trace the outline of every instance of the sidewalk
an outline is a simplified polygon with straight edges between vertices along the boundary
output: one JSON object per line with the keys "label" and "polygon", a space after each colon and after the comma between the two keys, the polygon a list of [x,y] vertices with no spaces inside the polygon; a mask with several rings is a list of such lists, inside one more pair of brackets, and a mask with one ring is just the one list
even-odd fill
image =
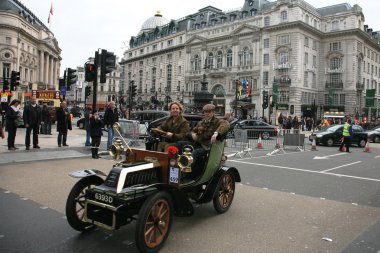
{"label": "sidewalk", "polygon": [[[25,138],[26,128],[18,128],[15,145],[19,149],[15,151],[9,151],[7,145],[7,139],[8,133],[5,131],[5,138],[0,140],[0,165],[18,162],[36,161],[69,158],[92,156],[90,147],[85,147],[86,131],[78,128],[74,125],[73,130],[68,132],[67,143],[69,147],[58,147],[57,140],[58,133],[56,130],[56,125],[52,125],[52,135],[39,135],[39,143],[40,149],[33,149],[31,144],[31,150],[26,150],[25,143]],[[105,131],[102,137],[102,142],[100,146],[100,153],[106,153],[107,134]],[[32,135],[31,137],[31,143],[32,141]]]}

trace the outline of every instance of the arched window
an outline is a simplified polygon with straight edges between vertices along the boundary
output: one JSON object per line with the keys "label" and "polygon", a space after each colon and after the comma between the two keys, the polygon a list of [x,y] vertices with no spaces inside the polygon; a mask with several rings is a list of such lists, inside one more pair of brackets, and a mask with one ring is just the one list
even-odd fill
{"label": "arched window", "polygon": [[222,61],[223,55],[221,51],[218,51],[217,56],[217,67],[218,69],[222,68]]}
{"label": "arched window", "polygon": [[232,51],[230,48],[227,52],[227,65],[226,63],[227,67],[232,67]]}

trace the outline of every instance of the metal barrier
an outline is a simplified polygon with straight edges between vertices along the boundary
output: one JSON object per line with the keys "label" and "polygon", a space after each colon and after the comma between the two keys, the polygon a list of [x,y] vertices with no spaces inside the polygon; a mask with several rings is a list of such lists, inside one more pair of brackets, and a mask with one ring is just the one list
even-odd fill
{"label": "metal barrier", "polygon": [[140,134],[139,121],[131,120],[121,120],[123,121],[119,121],[120,127],[121,127],[120,132],[122,136],[128,140],[128,145],[131,146],[139,146],[139,138]]}
{"label": "metal barrier", "polygon": [[265,130],[243,129],[235,129],[233,136],[231,133],[230,138],[226,139],[226,144],[225,151],[228,156],[237,156],[241,157],[248,155],[252,158],[252,151],[269,151],[268,155],[272,155],[281,152],[285,153],[285,148],[287,149],[293,146],[298,150],[303,151],[305,150],[305,134],[301,134],[299,129],[283,129],[279,131],[272,129]]}

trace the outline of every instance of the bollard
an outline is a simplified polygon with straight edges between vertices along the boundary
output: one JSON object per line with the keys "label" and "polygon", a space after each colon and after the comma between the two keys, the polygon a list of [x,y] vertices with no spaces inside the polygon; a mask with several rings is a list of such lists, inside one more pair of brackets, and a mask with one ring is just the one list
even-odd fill
{"label": "bollard", "polygon": [[364,152],[371,152],[370,149],[369,144],[369,140],[368,138],[366,144],[364,148]]}

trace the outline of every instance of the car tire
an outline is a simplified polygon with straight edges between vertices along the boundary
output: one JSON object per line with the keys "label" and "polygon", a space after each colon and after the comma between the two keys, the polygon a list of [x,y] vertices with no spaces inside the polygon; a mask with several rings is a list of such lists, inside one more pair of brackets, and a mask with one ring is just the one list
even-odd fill
{"label": "car tire", "polygon": [[150,253],[157,252],[161,249],[167,238],[169,234],[172,225],[173,217],[173,203],[171,195],[165,191],[160,191],[150,196],[143,204],[139,212],[137,221],[136,226],[136,232],[135,236],[136,244],[140,252],[145,252]]}
{"label": "car tire", "polygon": [[329,147],[332,147],[334,143],[334,140],[332,138],[328,138],[325,142],[325,145]]}
{"label": "car tire", "polygon": [[358,146],[364,148],[366,146],[367,140],[366,139],[362,139],[358,142]]}
{"label": "car tire", "polygon": [[85,193],[86,189],[92,188],[103,183],[104,181],[103,179],[97,176],[90,176],[81,179],[74,185],[68,196],[66,203],[66,215],[69,225],[73,228],[78,231],[84,232],[93,229],[94,225],[90,223],[84,221],[84,211],[85,205],[84,207]]}
{"label": "car tire", "polygon": [[380,143],[380,136],[374,136],[373,138],[373,142],[376,143]]}
{"label": "car tire", "polygon": [[234,197],[235,189],[235,180],[234,175],[230,172],[225,172],[219,179],[219,181],[216,188],[213,199],[213,205],[216,212],[220,214],[224,213],[228,210],[232,203]]}

